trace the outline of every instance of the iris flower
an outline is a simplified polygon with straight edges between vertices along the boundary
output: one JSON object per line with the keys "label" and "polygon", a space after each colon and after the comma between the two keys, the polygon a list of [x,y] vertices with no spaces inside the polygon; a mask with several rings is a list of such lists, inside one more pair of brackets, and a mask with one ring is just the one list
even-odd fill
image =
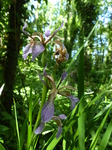
{"label": "iris flower", "polygon": [[39,134],[40,134],[44,128],[45,123],[50,121],[53,118],[54,114],[54,101],[57,95],[58,94],[66,97],[70,99],[71,103],[71,110],[74,109],[74,108],[76,104],[79,100],[79,99],[72,95],[71,94],[70,90],[76,90],[71,86],[63,86],[59,88],[59,87],[62,82],[67,76],[67,72],[63,72],[61,76],[61,78],[59,83],[56,87],[53,77],[49,76],[46,72],[46,69],[47,65],[44,69],[43,74],[43,76],[49,80],[50,86],[46,84],[47,83],[43,80],[42,79],[41,75],[39,75],[39,76],[42,81],[51,91],[49,92],[49,96],[47,102],[43,105],[41,113],[41,122],[39,126],[36,130],[37,131],[39,131],[34,133]]}
{"label": "iris flower", "polygon": [[[55,50],[56,50],[54,54],[53,55],[54,60],[55,59],[58,64],[66,61],[67,59],[68,61],[69,55],[67,52],[67,49],[66,48],[62,42],[61,43],[59,39],[53,42],[53,43],[57,44],[54,46],[56,47]],[[57,46],[58,46],[58,47],[57,48]]]}
{"label": "iris flower", "polygon": [[[62,23],[60,27],[56,30],[55,31],[51,36],[51,33],[49,29],[48,28],[45,32],[45,41],[42,34],[42,33],[37,32],[37,35],[39,36],[33,35],[32,36],[27,32],[25,30],[27,27],[27,23],[25,23],[22,29],[23,33],[30,37],[31,39],[30,43],[26,45],[23,52],[23,57],[25,61],[27,57],[31,52],[32,54],[32,61],[40,54],[45,50],[45,46],[57,33],[63,26],[64,23]],[[35,37],[39,38],[39,41],[36,40]]]}

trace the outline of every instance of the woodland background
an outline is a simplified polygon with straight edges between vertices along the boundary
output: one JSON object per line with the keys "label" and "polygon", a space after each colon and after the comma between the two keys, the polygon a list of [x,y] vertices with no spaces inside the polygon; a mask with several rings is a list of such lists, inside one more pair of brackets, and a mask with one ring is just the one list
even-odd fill
{"label": "woodland background", "polygon": [[[38,31],[44,34],[46,29],[50,24],[50,30],[55,31],[61,24],[64,20],[64,26],[58,33],[59,36],[64,38],[64,44],[66,47],[69,54],[69,60],[61,64],[59,64],[58,69],[55,75],[55,81],[58,82],[62,72],[67,69],[68,76],[67,79],[67,84],[70,84],[76,88],[75,94],[79,97],[80,101],[72,115],[64,124],[65,129],[60,139],[56,141],[54,136],[52,136],[56,128],[49,123],[45,133],[38,136],[35,146],[29,147],[33,149],[58,149],[69,150],[74,149],[82,150],[112,149],[112,106],[111,102],[112,98],[112,55],[112,4],[111,0],[57,0],[54,2],[47,0],[30,0],[7,0],[3,1],[1,0],[0,3],[0,74],[0,87],[5,83],[0,99],[0,141],[6,150],[13,149],[18,149],[18,137],[17,126],[15,117],[17,116],[18,128],[21,132],[20,137],[21,144],[21,149],[27,149],[27,128],[28,124],[27,115],[29,111],[29,99],[32,99],[33,114],[32,117],[32,128],[35,123],[39,108],[39,101],[41,101],[42,93],[42,87],[43,85],[38,76],[42,72],[41,61],[41,55],[32,62],[31,59],[31,54],[25,61],[22,56],[24,48],[28,42],[28,37],[22,33],[22,28],[27,21],[28,26],[27,31],[31,34]],[[62,112],[67,115],[67,114],[71,115],[68,111],[69,101],[64,101],[64,98],[58,97],[55,103],[57,110]],[[47,46],[48,51],[47,58],[49,73],[52,73],[52,71],[56,62],[53,58],[54,46],[52,44]],[[14,112],[14,100],[16,104],[16,116]],[[71,128],[66,129],[66,125]]]}

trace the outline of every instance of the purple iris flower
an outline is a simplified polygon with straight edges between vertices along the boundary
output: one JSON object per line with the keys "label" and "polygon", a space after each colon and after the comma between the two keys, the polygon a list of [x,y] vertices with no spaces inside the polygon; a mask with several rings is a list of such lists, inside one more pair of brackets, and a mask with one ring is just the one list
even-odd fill
{"label": "purple iris flower", "polygon": [[[71,101],[71,109],[75,109],[74,108],[76,104],[79,100],[79,99],[73,96],[70,91],[72,90],[76,90],[73,87],[69,86],[63,86],[59,88],[59,87],[61,83],[67,76],[67,72],[63,72],[61,76],[61,78],[59,83],[56,88],[55,82],[53,78],[54,77],[49,76],[46,71],[46,69],[47,65],[44,69],[43,74],[43,76],[49,80],[50,86],[43,80],[42,79],[41,75],[39,75],[40,78],[45,85],[51,90],[49,94],[49,96],[47,102],[43,105],[41,113],[41,123],[42,121],[45,125],[45,123],[50,121],[50,120],[54,118],[53,115],[54,117],[54,101],[57,95],[58,94],[66,97],[70,99]],[[38,134],[41,132],[38,132],[42,129],[43,125],[43,124],[40,124],[40,125],[36,130]],[[59,117],[57,118],[65,119],[67,118],[63,115],[59,115]],[[59,126],[58,133],[61,133],[62,130],[60,124]],[[58,138],[58,135],[57,136]]]}
{"label": "purple iris flower", "polygon": [[[22,29],[23,33],[30,37],[31,39],[30,43],[26,45],[23,52],[23,57],[25,61],[27,57],[31,52],[32,54],[32,61],[40,54],[45,50],[45,47],[46,45],[56,34],[63,26],[63,22],[61,25],[51,36],[51,34],[50,30],[47,29],[45,32],[45,41],[42,34],[42,33],[37,32],[38,36],[36,36],[32,35],[32,36],[27,32],[25,30],[27,27],[27,23],[25,23]],[[35,37],[38,37],[39,39],[39,41],[36,40]]]}

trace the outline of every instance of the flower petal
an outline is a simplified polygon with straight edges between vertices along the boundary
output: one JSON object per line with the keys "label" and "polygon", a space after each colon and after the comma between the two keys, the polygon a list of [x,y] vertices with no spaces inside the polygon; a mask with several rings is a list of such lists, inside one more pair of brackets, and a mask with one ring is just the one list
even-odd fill
{"label": "flower petal", "polygon": [[62,128],[61,125],[62,127],[61,119],[59,118],[66,119],[66,116],[63,114],[58,116],[53,116],[53,118],[52,119],[57,123],[58,127],[58,131],[56,137],[56,138],[60,138],[58,137],[60,136],[62,132]]}
{"label": "flower petal", "polygon": [[72,92],[68,91],[68,89],[61,91],[59,88],[58,93],[58,94],[63,96],[67,97],[71,95],[71,93]]}
{"label": "flower petal", "polygon": [[63,120],[67,118],[68,117],[64,114],[60,114],[62,115],[59,115],[59,118]]}
{"label": "flower petal", "polygon": [[27,24],[26,21],[22,29],[22,30],[24,34],[29,35],[28,32],[27,32],[23,29],[27,28]]}
{"label": "flower petal", "polygon": [[42,108],[41,115],[42,122],[48,122],[53,118],[54,112],[54,106],[53,102],[48,100],[43,106]]}
{"label": "flower petal", "polygon": [[32,61],[41,53],[45,50],[45,48],[42,43],[35,43],[32,47]]}
{"label": "flower petal", "polygon": [[68,60],[69,56],[68,52],[67,54],[66,52],[66,60]]}
{"label": "flower petal", "polygon": [[67,97],[71,100],[71,109],[70,107],[71,111],[73,108],[74,110],[76,103],[80,100],[72,95],[71,95]]}
{"label": "flower petal", "polygon": [[33,132],[36,134],[40,134],[43,130],[45,126],[45,123],[43,122],[41,122],[37,129]]}
{"label": "flower petal", "polygon": [[62,127],[60,126],[58,126],[58,131],[56,135],[56,138],[59,138],[62,132]]}
{"label": "flower petal", "polygon": [[24,29],[27,28],[27,24],[26,21],[22,29],[22,30],[24,33]]}
{"label": "flower petal", "polygon": [[64,23],[63,21],[61,25],[54,33],[54,35],[63,27]]}
{"label": "flower petal", "polygon": [[77,90],[71,86],[67,85],[68,86],[63,86],[59,88],[59,91],[70,90],[75,90],[73,91]]}
{"label": "flower petal", "polygon": [[66,78],[67,74],[67,72],[63,72],[61,76],[61,81],[62,81]]}
{"label": "flower petal", "polygon": [[51,34],[50,30],[48,28],[45,32],[45,39],[47,39]]}
{"label": "flower petal", "polygon": [[25,61],[27,57],[31,52],[32,54],[32,49],[31,44],[27,44],[23,51],[23,57]]}

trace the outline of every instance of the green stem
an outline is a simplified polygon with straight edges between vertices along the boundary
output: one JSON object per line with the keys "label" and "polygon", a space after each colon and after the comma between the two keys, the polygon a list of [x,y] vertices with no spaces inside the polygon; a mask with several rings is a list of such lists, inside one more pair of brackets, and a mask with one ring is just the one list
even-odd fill
{"label": "green stem", "polygon": [[[36,136],[37,136],[39,135],[35,135],[34,132],[35,130],[39,125],[41,118],[41,111],[43,106],[45,102],[46,97],[48,89],[47,88],[44,84],[43,86],[42,97],[42,99],[40,107],[36,121],[36,122],[33,129],[32,136],[30,141],[30,145],[33,143],[31,142],[35,143],[34,138],[36,141]],[[37,139],[36,143],[38,141]],[[44,78],[44,80],[45,80],[45,79]]]}
{"label": "green stem", "polygon": [[[47,88],[44,84],[43,86],[42,97],[42,99],[40,107],[38,114],[38,116],[35,124],[34,129],[35,130],[39,124],[41,119],[41,111],[43,106],[45,102],[46,97],[48,89]],[[45,77],[44,80],[46,80]]]}
{"label": "green stem", "polygon": [[[46,99],[47,91],[48,91],[47,87],[43,84],[42,97],[42,99],[40,107],[36,121],[36,122],[33,129],[32,135],[30,140],[30,144],[29,147],[30,149],[30,145],[33,143],[31,142],[35,143],[34,138],[35,140],[37,135],[34,135],[34,133],[35,129],[39,126],[41,119],[41,111]],[[44,51],[42,55],[42,59],[41,59],[43,67],[45,67],[46,63],[46,51]],[[44,78],[45,83],[46,82],[46,78]],[[38,141],[37,139],[36,143]]]}
{"label": "green stem", "polygon": [[[34,128],[34,131],[38,125],[39,125],[41,117],[41,112],[43,105],[44,105],[47,93],[47,91],[48,91],[46,86],[43,84],[42,98],[41,104],[38,115]],[[44,68],[46,64],[46,49],[42,54],[42,58],[41,61]],[[44,80],[45,81],[46,81],[45,77]]]}
{"label": "green stem", "polygon": [[30,93],[29,106],[29,117],[28,128],[28,132],[27,143],[28,148],[29,147],[32,133],[32,84],[31,82]]}
{"label": "green stem", "polygon": [[14,101],[14,109],[15,115],[16,127],[17,134],[18,140],[18,150],[21,150],[20,143],[20,141],[19,130],[17,117],[16,106],[15,99]]}
{"label": "green stem", "polygon": [[[79,105],[79,114],[80,116],[78,120],[78,125],[79,141],[79,149],[84,150],[85,150],[85,140],[84,142],[85,138],[85,115],[86,114],[82,113],[82,111],[84,107],[84,47],[80,53],[79,58],[79,65],[78,80],[78,96],[81,101]],[[83,34],[81,40],[80,38],[81,45],[83,45],[84,35],[83,29],[82,32]]]}

